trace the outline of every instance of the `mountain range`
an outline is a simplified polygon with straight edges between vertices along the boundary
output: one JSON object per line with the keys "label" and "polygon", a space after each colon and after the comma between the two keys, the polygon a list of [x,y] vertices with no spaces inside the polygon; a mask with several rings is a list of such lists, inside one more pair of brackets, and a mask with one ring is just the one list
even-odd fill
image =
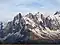
{"label": "mountain range", "polygon": [[[60,39],[60,11],[56,11],[58,12],[54,13],[54,15],[49,15],[49,13],[47,17],[45,14],[42,14],[38,12],[35,14],[30,13],[24,16],[21,15],[21,13],[17,14],[14,18],[14,19],[8,22],[7,24],[3,25],[2,26],[3,22],[0,23],[0,29],[1,27],[0,32],[0,42],[5,43],[19,43],[25,41],[25,42],[29,40],[38,40],[42,39],[51,40]],[[4,27],[4,28],[3,29],[3,27]]]}

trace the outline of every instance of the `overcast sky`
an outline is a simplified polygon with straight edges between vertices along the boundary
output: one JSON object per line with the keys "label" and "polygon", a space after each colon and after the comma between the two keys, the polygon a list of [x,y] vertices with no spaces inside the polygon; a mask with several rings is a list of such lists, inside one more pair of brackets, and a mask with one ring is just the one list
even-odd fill
{"label": "overcast sky", "polygon": [[40,11],[44,12],[42,11],[46,12],[50,12],[48,11],[53,12],[59,10],[60,10],[60,0],[0,0],[0,21],[1,21],[5,20],[3,21],[7,20],[12,20],[12,19],[16,14],[16,13],[20,12],[24,13],[29,12],[36,12]]}

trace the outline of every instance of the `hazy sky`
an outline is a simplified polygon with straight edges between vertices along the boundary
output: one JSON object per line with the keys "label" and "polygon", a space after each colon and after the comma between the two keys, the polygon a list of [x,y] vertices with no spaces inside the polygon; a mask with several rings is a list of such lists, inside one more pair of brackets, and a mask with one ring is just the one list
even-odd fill
{"label": "hazy sky", "polygon": [[60,0],[0,0],[0,21],[3,20],[11,20],[16,14],[18,12],[26,13],[27,12],[33,12],[42,11],[43,13],[43,11],[47,12],[51,11],[49,12],[53,12],[59,10],[60,10]]}

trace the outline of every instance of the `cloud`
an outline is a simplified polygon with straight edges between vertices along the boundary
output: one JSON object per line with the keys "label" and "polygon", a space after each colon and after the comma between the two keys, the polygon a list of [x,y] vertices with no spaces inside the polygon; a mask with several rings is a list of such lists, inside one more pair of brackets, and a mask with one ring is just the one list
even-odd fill
{"label": "cloud", "polygon": [[24,3],[21,4],[21,3],[15,6],[21,6],[32,7],[36,8],[37,7],[42,7],[43,5],[35,1],[34,2]]}

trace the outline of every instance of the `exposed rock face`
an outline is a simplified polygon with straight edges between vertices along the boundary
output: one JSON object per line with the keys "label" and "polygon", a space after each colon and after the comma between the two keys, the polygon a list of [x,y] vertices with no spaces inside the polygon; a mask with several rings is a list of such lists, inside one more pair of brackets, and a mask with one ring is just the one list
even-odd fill
{"label": "exposed rock face", "polygon": [[[45,16],[47,15],[39,14],[34,15],[30,14],[32,15],[28,14],[28,16],[24,17],[24,19],[26,23],[29,30],[31,31],[41,39],[43,38],[44,39],[53,39],[51,40],[55,39],[59,39],[59,37],[57,36],[60,36],[59,34],[60,32],[60,27],[59,29],[60,25],[60,20],[58,19],[60,19],[59,15],[50,15],[46,17]],[[58,34],[58,35],[57,35],[57,34]]]}
{"label": "exposed rock face", "polygon": [[[30,32],[33,33],[35,36],[38,37],[38,39],[51,39],[51,40],[54,40],[54,39],[60,39],[60,17],[59,17],[60,15],[59,14],[57,15],[56,13],[55,15],[49,15],[49,16],[45,17],[46,15],[40,14],[40,13],[38,13],[34,15],[32,13],[30,13],[23,17],[20,12],[18,15],[14,17],[14,19],[12,21],[8,22],[5,28],[4,28],[3,33],[4,34],[3,37],[0,37],[0,39],[2,42],[5,42],[5,43],[19,43],[23,41],[26,41],[30,39],[30,36],[32,36],[33,37],[32,34],[30,35]],[[37,39],[37,38],[36,38]]]}

